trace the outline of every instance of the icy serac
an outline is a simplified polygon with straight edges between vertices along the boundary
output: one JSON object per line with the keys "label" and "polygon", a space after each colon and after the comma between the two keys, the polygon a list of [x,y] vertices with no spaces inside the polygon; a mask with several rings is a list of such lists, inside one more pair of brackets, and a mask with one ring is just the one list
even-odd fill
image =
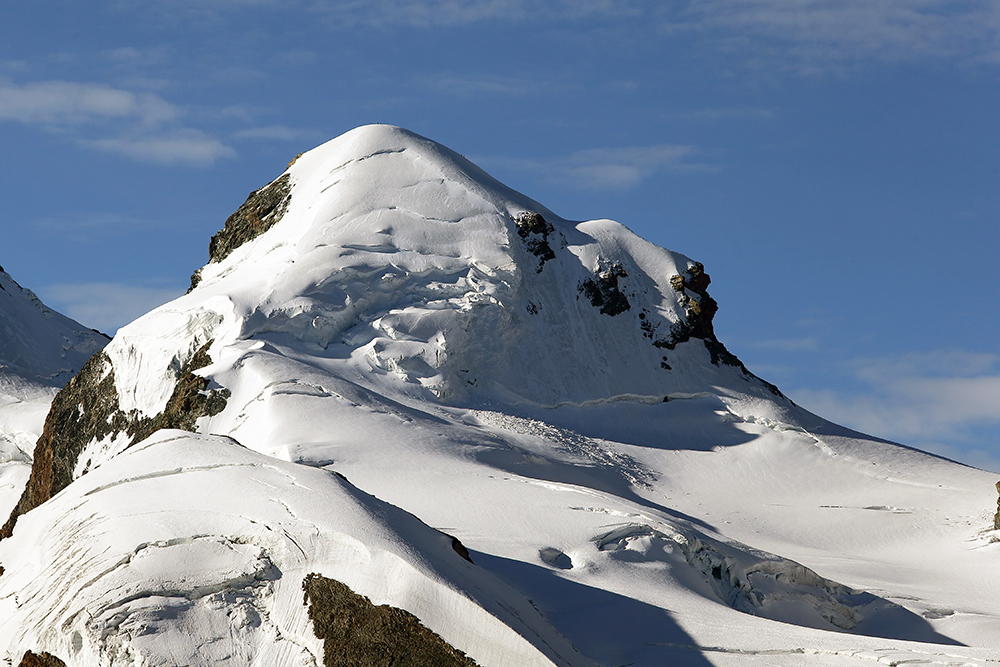
{"label": "icy serac", "polygon": [[[974,587],[970,573],[998,554],[980,527],[994,480],[985,473],[847,431],[802,410],[744,367],[715,337],[708,275],[701,264],[643,240],[609,219],[572,223],[504,186],[452,151],[398,127],[366,125],[299,156],[279,178],[251,195],[210,244],[210,262],[194,274],[190,292],[125,326],[56,399],[36,451],[32,475],[0,541],[0,648],[13,663],[27,650],[48,651],[72,665],[179,664],[341,664],[331,646],[392,646],[400,635],[327,640],[309,583],[329,578],[378,604],[409,612],[438,637],[480,665],[711,664],[798,664],[807,647],[818,656],[961,656],[965,664],[985,664],[1000,617],[989,610],[991,588]],[[946,555],[959,568],[945,568],[927,554]]]}

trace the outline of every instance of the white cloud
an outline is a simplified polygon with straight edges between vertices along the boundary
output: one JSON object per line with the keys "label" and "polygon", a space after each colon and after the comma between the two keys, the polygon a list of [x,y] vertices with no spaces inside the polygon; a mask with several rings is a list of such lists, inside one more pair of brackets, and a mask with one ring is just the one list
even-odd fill
{"label": "white cloud", "polygon": [[47,81],[18,85],[8,82],[0,82],[0,120],[16,121],[25,123],[64,126],[74,126],[96,122],[129,120],[144,125],[155,125],[176,119],[180,114],[179,109],[156,95],[149,93],[136,93],[111,87],[100,83],[79,83],[64,81]]}
{"label": "white cloud", "polygon": [[789,393],[793,399],[808,409],[834,421],[864,432],[932,450],[947,456],[962,458],[947,451],[962,452],[976,447],[980,430],[1000,428],[1000,355],[959,351],[936,351],[923,354],[911,354],[885,359],[858,359],[851,364],[854,377],[863,384],[858,392],[823,390],[794,390]]}
{"label": "white cloud", "polygon": [[491,76],[487,75],[467,76],[448,74],[439,74],[419,77],[416,81],[417,85],[431,89],[438,93],[468,97],[473,97],[485,94],[492,95],[519,96],[552,89],[552,84],[527,78]]}
{"label": "white cloud", "polygon": [[700,150],[691,146],[666,144],[652,146],[592,149],[581,150],[563,157],[538,160],[515,159],[490,157],[479,158],[475,161],[512,170],[525,172],[552,182],[573,187],[603,190],[625,190],[636,186],[644,180],[661,171],[678,172],[713,171],[718,167],[707,163],[696,161]]}
{"label": "white cloud", "polygon": [[283,125],[270,125],[272,126],[260,127],[237,132],[234,136],[238,138],[253,139],[290,140],[295,140],[301,137],[303,133]]}
{"label": "white cloud", "polygon": [[724,49],[742,52],[772,64],[782,59],[786,66],[804,72],[825,71],[860,61],[900,62],[928,58],[953,58],[981,61],[1000,46],[1000,7],[992,0],[691,0],[686,10],[669,25],[670,30],[695,28]]}
{"label": "white cloud", "polygon": [[234,150],[199,130],[177,126],[184,111],[155,94],[128,91],[100,83],[82,83],[63,81],[34,82],[20,85],[0,79],[0,121],[9,121],[57,129],[66,134],[78,145],[119,154],[136,160],[165,164],[209,165],[221,158],[235,156]]}
{"label": "white cloud", "polygon": [[81,140],[80,144],[101,150],[120,154],[137,160],[162,164],[186,164],[203,167],[210,165],[220,158],[233,157],[237,154],[234,150],[200,131],[191,129],[184,129],[147,136],[126,136],[114,138],[91,140]]}
{"label": "white cloud", "polygon": [[185,289],[166,287],[148,287],[115,283],[86,283],[82,284],[56,284],[39,291],[39,296],[52,307],[85,325],[113,335],[117,329],[158,306],[182,295]]}

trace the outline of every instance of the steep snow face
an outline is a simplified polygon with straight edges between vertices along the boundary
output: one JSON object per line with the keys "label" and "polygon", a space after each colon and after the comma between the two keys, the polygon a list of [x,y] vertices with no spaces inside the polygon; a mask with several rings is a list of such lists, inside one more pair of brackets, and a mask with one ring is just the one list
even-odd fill
{"label": "steep snow face", "polygon": [[[485,399],[551,405],[605,400],[628,394],[658,400],[671,393],[701,391],[716,383],[759,395],[764,387],[738,368],[717,363],[702,341],[678,345],[691,334],[693,313],[708,294],[683,287],[695,262],[642,240],[617,223],[606,220],[571,223],[499,183],[450,150],[399,128],[372,125],[350,132],[299,157],[288,169],[292,191],[285,215],[263,235],[200,270],[201,282],[193,292],[125,328],[110,349],[123,408],[156,413],[168,399],[169,367],[208,339],[215,339],[215,353],[233,341],[277,334],[324,349],[323,355],[347,358],[364,376],[390,374],[400,392],[456,404]],[[134,376],[156,381],[134,384]]]}
{"label": "steep snow face", "polygon": [[47,307],[29,290],[22,288],[0,267],[0,378],[15,376],[33,383],[60,388],[79,370],[90,356],[108,343],[108,338]]}

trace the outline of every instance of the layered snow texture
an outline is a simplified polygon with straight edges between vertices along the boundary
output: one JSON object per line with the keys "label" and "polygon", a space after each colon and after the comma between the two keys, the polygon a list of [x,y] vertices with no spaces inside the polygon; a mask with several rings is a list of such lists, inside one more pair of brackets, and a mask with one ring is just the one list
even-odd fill
{"label": "layered snow texture", "polygon": [[452,151],[396,127],[362,127],[299,157],[278,180],[281,196],[244,206],[266,220],[263,230],[238,220],[225,253],[213,253],[193,291],[122,328],[106,350],[99,379],[114,388],[115,414],[136,423],[165,414],[187,369],[199,378],[198,396],[225,396],[225,404],[182,426],[194,432],[160,430],[138,443],[124,431],[84,435],[76,445],[69,486],[19,519],[11,537],[0,542],[0,645],[12,663],[27,651],[52,653],[72,665],[193,664],[322,664],[324,630],[311,622],[302,583],[328,578],[375,604],[402,610],[479,665],[849,665],[866,661],[985,665],[998,648],[995,565],[1000,545],[990,529],[993,476],[842,429],[800,409],[748,372],[714,337],[707,276],[701,264],[648,243],[612,221],[570,222],[497,182]]}
{"label": "layered snow texture", "polygon": [[[550,664],[543,655],[559,638],[535,637],[519,618],[545,626],[528,602],[454,552],[450,537],[423,525],[414,517],[361,492],[331,472],[283,462],[249,451],[227,438],[165,430],[88,475],[34,513],[32,522],[3,543],[5,573],[0,579],[0,613],[5,620],[0,635],[12,656],[41,643],[70,664],[256,664],[263,665],[322,664],[322,644],[310,628],[303,601],[303,582],[309,573],[318,573],[360,591],[377,603],[389,600],[407,609],[453,644],[475,646],[482,655],[502,655],[518,664]],[[521,631],[517,633],[492,615],[491,611]]]}

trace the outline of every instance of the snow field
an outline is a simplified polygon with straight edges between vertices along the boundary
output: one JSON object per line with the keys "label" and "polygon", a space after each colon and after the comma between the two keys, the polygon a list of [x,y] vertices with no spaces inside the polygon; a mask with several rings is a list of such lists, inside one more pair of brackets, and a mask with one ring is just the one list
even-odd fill
{"label": "snow field", "polygon": [[[0,542],[0,640],[13,661],[27,648],[49,650],[76,665],[161,664],[319,664],[321,648],[306,617],[300,582],[311,571],[339,580],[377,603],[403,607],[482,665],[824,665],[885,664],[986,665],[998,655],[997,536],[990,529],[995,497],[992,475],[847,431],[800,409],[736,366],[714,363],[703,341],[670,339],[696,292],[671,282],[692,260],[649,244],[611,220],[571,223],[500,184],[448,149],[396,127],[360,128],[301,156],[290,168],[292,198],[284,218],[267,232],[202,270],[198,288],[123,328],[107,350],[123,410],[154,416],[170,396],[179,371],[206,342],[212,363],[196,372],[229,392],[224,411],[198,421],[199,434],[163,431],[124,451],[124,441],[89,442],[80,458],[91,468],[54,499],[20,519],[12,539]],[[603,313],[581,286],[599,278],[630,305],[616,314]],[[553,229],[544,233],[517,227],[526,212],[538,212]],[[474,566],[457,556],[445,532],[470,549]]]}

